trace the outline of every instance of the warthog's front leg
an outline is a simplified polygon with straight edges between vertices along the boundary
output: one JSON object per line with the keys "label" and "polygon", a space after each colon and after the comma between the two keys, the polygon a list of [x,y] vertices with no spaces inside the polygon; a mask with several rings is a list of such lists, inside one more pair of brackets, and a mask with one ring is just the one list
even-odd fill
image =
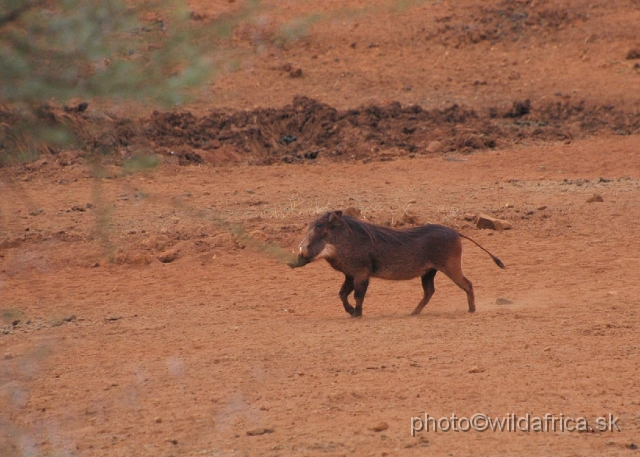
{"label": "warthog's front leg", "polygon": [[340,290],[339,295],[342,302],[345,310],[348,314],[353,315],[355,308],[351,306],[348,300],[348,296],[354,289],[354,282],[353,277],[345,275],[345,280]]}
{"label": "warthog's front leg", "polygon": [[351,317],[362,317],[362,304],[368,287],[369,281],[368,276],[367,278],[358,280],[357,278],[354,282],[355,287],[354,296],[356,303],[355,309]]}

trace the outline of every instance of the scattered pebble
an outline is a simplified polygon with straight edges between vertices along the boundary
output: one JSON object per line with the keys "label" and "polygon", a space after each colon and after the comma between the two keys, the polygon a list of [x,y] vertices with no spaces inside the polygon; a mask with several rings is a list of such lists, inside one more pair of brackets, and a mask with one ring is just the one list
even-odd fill
{"label": "scattered pebble", "polygon": [[428,145],[426,149],[426,152],[433,153],[440,151],[442,144],[441,142],[436,140],[437,141],[431,141]]}
{"label": "scattered pebble", "polygon": [[265,434],[273,433],[274,431],[273,429],[265,428],[255,428],[257,429],[250,430],[245,433],[249,436],[257,436]]}
{"label": "scattered pebble", "polygon": [[141,253],[136,253],[131,259],[131,264],[134,265],[149,265],[151,262],[151,258],[146,255]]}
{"label": "scattered pebble", "polygon": [[179,250],[175,249],[170,249],[162,253],[157,256],[158,260],[163,263],[169,263],[175,261],[179,256]]}
{"label": "scattered pebble", "polygon": [[351,206],[343,210],[343,214],[352,217],[359,218],[361,215],[361,211],[359,208]]}
{"label": "scattered pebble", "polygon": [[110,259],[112,263],[119,265],[121,265],[125,263],[127,259],[126,255],[122,250],[118,250]]}
{"label": "scattered pebble", "polygon": [[284,135],[280,138],[280,142],[285,144],[288,145],[296,141],[297,141],[297,137],[294,135]]}
{"label": "scattered pebble", "polygon": [[599,202],[603,202],[604,200],[602,196],[598,194],[594,194],[593,196],[588,199],[587,198],[587,203]]}
{"label": "scattered pebble", "polygon": [[511,229],[511,223],[505,220],[494,218],[485,214],[479,214],[476,223],[477,228],[481,229],[502,230],[507,230]]}
{"label": "scattered pebble", "polygon": [[627,60],[640,59],[640,49],[635,48],[630,50],[629,50],[626,57]]}
{"label": "scattered pebble", "polygon": [[376,432],[381,432],[387,430],[389,427],[388,423],[384,422],[380,422],[380,423],[373,427],[372,430]]}
{"label": "scattered pebble", "polygon": [[469,369],[468,373],[480,373],[484,371],[484,369],[482,369],[477,366],[474,366],[470,369]]}

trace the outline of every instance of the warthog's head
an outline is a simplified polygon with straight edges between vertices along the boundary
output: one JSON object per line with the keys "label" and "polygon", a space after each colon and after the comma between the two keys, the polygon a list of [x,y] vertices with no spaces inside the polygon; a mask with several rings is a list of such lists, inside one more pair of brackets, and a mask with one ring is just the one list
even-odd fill
{"label": "warthog's head", "polygon": [[342,211],[333,211],[325,213],[310,224],[305,236],[299,245],[297,262],[288,264],[293,268],[303,266],[315,260],[324,258],[327,259],[336,256],[336,249],[332,242],[337,230],[342,226]]}

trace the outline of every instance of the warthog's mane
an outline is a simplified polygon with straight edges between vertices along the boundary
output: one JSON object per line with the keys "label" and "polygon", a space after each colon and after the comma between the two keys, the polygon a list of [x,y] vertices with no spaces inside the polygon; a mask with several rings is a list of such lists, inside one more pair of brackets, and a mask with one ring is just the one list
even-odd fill
{"label": "warthog's mane", "polygon": [[373,243],[381,242],[406,243],[411,237],[413,231],[420,228],[420,227],[404,230],[396,230],[387,227],[371,224],[346,215],[341,218],[346,227],[352,232],[361,235],[367,236]]}

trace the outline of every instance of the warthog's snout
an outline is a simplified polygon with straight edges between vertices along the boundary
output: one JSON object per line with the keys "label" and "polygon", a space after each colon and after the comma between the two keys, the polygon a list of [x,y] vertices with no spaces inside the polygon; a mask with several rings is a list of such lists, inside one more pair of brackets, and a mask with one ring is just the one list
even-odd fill
{"label": "warthog's snout", "polygon": [[295,261],[289,262],[287,264],[289,267],[294,268],[302,267],[311,262],[311,260],[303,255],[299,254]]}
{"label": "warthog's snout", "polygon": [[301,256],[309,258],[310,257],[309,248],[310,239],[313,234],[313,230],[311,229],[309,230],[308,230],[303,239],[300,243],[298,247],[298,256]]}
{"label": "warthog's snout", "polygon": [[313,261],[308,256],[306,249],[304,249],[302,243],[299,246],[298,254],[296,260],[287,263],[288,267],[294,268],[301,267]]}
{"label": "warthog's snout", "polygon": [[315,256],[310,255],[309,248],[309,242],[310,238],[313,234],[313,230],[311,229],[307,231],[307,232],[298,247],[297,260],[286,264],[292,268],[301,267],[313,261]]}

